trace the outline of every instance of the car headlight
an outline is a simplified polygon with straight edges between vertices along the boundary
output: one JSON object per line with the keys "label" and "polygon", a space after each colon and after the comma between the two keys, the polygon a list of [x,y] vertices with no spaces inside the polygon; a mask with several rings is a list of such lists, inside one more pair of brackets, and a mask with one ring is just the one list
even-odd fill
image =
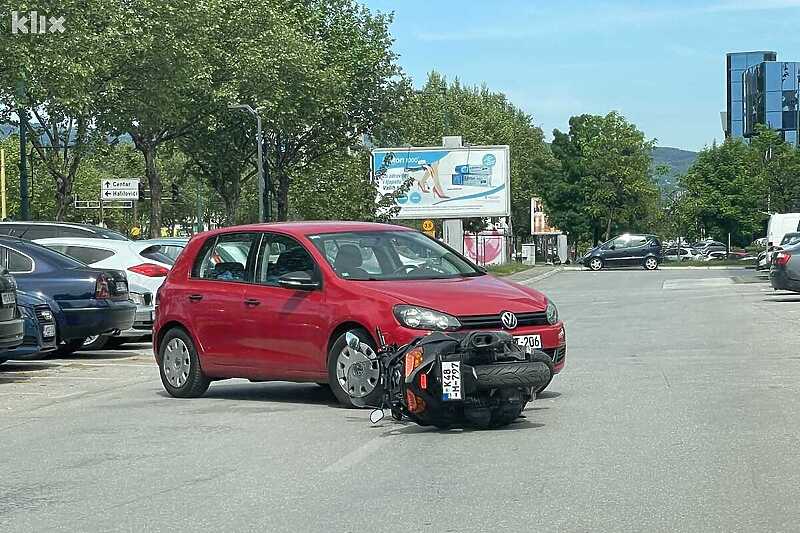
{"label": "car headlight", "polygon": [[396,305],[393,310],[395,316],[400,323],[405,326],[413,329],[434,330],[455,330],[461,328],[461,323],[453,316],[443,313],[422,307],[406,305]]}
{"label": "car headlight", "polygon": [[558,321],[558,312],[556,306],[550,301],[548,301],[546,312],[546,317],[549,324],[556,324]]}

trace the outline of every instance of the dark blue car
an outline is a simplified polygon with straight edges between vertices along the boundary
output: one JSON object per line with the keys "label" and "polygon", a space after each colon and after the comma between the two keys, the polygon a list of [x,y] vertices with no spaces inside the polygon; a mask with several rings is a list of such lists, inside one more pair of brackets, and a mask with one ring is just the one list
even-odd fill
{"label": "dark blue car", "polygon": [[23,339],[22,344],[1,354],[0,355],[0,363],[9,360],[29,360],[38,358],[57,349],[55,314],[52,310],[57,307],[54,302],[41,293],[36,294],[18,290],[16,294],[18,310],[20,316],[24,322]]}
{"label": "dark blue car", "polygon": [[78,350],[83,344],[86,337],[130,328],[134,321],[136,306],[129,299],[127,279],[123,271],[89,267],[69,257],[32,242],[11,237],[0,236],[0,267],[5,267],[14,275],[19,289],[26,292],[40,293],[53,300],[58,308],[54,310],[59,353],[65,355]]}

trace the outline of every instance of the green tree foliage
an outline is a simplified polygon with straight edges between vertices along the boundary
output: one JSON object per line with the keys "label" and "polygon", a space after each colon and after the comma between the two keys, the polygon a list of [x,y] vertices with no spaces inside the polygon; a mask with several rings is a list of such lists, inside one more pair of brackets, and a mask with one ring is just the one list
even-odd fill
{"label": "green tree foliage", "polygon": [[618,113],[612,112],[604,116],[594,115],[582,115],[570,118],[570,130],[566,134],[555,129],[552,151],[561,164],[561,172],[543,173],[542,194],[545,205],[553,223],[571,234],[575,240],[591,235],[595,243],[602,232],[607,240],[614,231],[645,229],[641,227],[657,208],[658,188],[651,176],[651,154],[654,141],[646,139],[643,133]]}
{"label": "green tree foliage", "polygon": [[537,196],[538,185],[546,174],[557,170],[557,165],[545,143],[542,131],[533,124],[533,118],[510,102],[504,93],[492,91],[485,86],[475,87],[464,86],[456,79],[449,83],[438,72],[431,72],[424,86],[405,100],[399,112],[389,118],[376,133],[376,142],[383,146],[438,146],[444,135],[453,134],[461,135],[465,144],[482,145],[509,145],[511,153],[511,171],[512,215],[514,232],[519,235],[530,235],[530,197]]}

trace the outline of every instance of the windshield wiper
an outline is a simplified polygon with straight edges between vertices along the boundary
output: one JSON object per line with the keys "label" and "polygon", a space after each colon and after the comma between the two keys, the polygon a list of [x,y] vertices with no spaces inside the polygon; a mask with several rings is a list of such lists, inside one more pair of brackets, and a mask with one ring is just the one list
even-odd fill
{"label": "windshield wiper", "polygon": [[475,271],[473,272],[469,272],[460,274],[461,277],[476,277],[486,275],[486,272]]}

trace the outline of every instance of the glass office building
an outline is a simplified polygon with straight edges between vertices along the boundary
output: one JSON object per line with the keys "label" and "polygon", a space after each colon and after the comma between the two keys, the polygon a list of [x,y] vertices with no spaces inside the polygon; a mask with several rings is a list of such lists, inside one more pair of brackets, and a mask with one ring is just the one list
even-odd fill
{"label": "glass office building", "polygon": [[751,137],[755,132],[755,124],[763,124],[781,133],[784,140],[796,146],[798,142],[798,124],[800,124],[798,102],[798,88],[800,84],[800,62],[784,62],[766,61],[745,69],[743,76],[744,110],[743,133],[744,137]]}
{"label": "glass office building", "polygon": [[748,52],[729,53],[726,57],[726,88],[727,104],[724,116],[725,126],[725,137],[743,137],[745,128],[743,77],[745,70],[763,62],[776,61],[776,51],[752,51]]}

